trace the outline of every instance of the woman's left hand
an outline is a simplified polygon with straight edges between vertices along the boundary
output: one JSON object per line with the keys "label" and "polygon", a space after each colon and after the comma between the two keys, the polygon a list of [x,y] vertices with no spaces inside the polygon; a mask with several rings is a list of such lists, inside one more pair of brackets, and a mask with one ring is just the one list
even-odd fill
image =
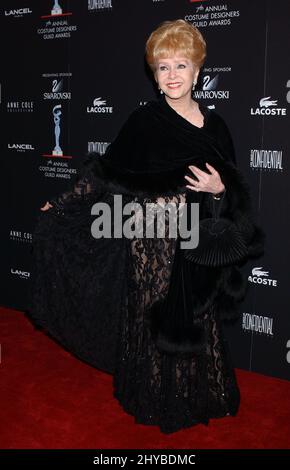
{"label": "woman's left hand", "polygon": [[206,192],[212,193],[213,195],[218,194],[224,191],[225,187],[222,181],[218,172],[211,165],[206,162],[206,165],[211,174],[209,174],[201,170],[197,167],[193,165],[190,165],[189,168],[194,175],[199,179],[197,181],[190,177],[186,175],[185,177],[190,184],[186,185],[186,187],[193,190],[197,192],[201,191]]}

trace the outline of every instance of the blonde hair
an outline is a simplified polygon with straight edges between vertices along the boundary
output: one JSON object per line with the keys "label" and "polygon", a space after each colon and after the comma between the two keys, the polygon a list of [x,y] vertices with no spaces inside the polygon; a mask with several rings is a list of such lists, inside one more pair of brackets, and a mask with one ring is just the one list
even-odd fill
{"label": "blonde hair", "polygon": [[154,73],[156,69],[156,61],[162,58],[166,58],[177,53],[183,54],[186,58],[190,59],[199,69],[203,64],[206,57],[206,43],[202,35],[199,30],[188,22],[182,19],[171,21],[165,21],[160,24],[157,29],[151,33],[146,43],[145,50],[145,57],[149,66]]}

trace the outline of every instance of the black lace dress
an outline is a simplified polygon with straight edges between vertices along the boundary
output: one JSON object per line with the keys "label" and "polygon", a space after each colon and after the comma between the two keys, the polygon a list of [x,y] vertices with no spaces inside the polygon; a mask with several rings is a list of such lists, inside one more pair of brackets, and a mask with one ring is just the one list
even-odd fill
{"label": "black lace dress", "polygon": [[[227,344],[222,332],[222,326],[211,309],[204,317],[207,340],[205,347],[199,354],[171,356],[157,350],[151,335],[148,321],[148,310],[153,303],[166,295],[175,251],[176,239],[168,236],[168,215],[164,221],[165,238],[141,238],[131,241],[128,278],[131,280],[126,307],[122,313],[120,327],[116,369],[114,375],[114,394],[125,411],[135,416],[136,423],[158,425],[163,433],[170,433],[198,423],[208,424],[209,418],[216,418],[236,414],[239,404],[239,390],[231,363]],[[141,202],[144,207],[146,203],[166,203],[173,202],[179,205],[185,201],[185,195],[181,194],[171,198],[145,199]]]}

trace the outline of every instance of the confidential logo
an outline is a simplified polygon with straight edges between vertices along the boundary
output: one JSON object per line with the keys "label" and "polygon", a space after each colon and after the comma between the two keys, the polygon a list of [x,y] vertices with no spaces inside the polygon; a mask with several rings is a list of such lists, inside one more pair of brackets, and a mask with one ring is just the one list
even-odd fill
{"label": "confidential logo", "polygon": [[88,10],[91,11],[95,10],[95,11],[108,9],[112,9],[112,0],[88,0]]}
{"label": "confidential logo", "polygon": [[273,336],[273,318],[254,314],[244,313],[243,312],[242,325],[242,329],[247,331],[251,331],[259,333],[268,335],[269,336]]}
{"label": "confidential logo", "polygon": [[250,150],[250,167],[254,169],[264,169],[283,170],[283,150],[276,150],[254,149]]}
{"label": "confidential logo", "polygon": [[269,276],[269,271],[267,271],[263,270],[263,267],[253,267],[251,275],[248,276],[248,281],[254,284],[265,285],[276,287],[277,287],[277,280],[275,279],[271,279],[267,276]]}
{"label": "confidential logo", "polygon": [[95,152],[101,155],[105,154],[107,148],[110,143],[108,142],[88,142],[88,153],[93,153]]}

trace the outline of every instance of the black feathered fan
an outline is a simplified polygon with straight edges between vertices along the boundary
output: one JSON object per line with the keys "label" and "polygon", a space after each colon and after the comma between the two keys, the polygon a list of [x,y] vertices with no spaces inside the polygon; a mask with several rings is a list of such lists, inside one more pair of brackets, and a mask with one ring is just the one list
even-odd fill
{"label": "black feathered fan", "polygon": [[184,257],[188,260],[203,266],[219,267],[231,265],[241,260],[247,256],[248,252],[246,243],[236,225],[229,219],[220,217],[220,212],[226,191],[225,190],[218,204],[211,198],[213,217],[203,219],[199,221],[195,221],[194,225],[199,224],[199,242],[197,247],[193,249],[183,249]]}
{"label": "black feathered fan", "polygon": [[183,249],[184,257],[188,260],[204,266],[208,266],[219,267],[233,264],[243,259],[247,254],[247,248],[243,239],[243,238],[233,222],[224,218],[207,218],[200,221],[199,226],[199,243],[197,247],[193,249]]}

